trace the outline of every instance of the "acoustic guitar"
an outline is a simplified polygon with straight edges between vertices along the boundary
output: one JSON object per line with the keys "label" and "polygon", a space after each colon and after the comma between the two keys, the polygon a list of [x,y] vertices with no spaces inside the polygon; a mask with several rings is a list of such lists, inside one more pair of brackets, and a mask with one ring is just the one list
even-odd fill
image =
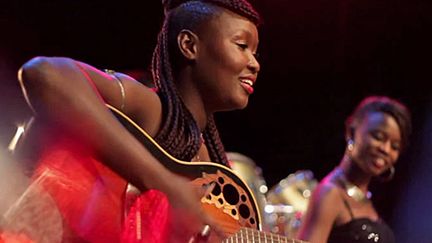
{"label": "acoustic guitar", "polygon": [[142,129],[131,119],[120,111],[109,105],[108,107],[128,131],[132,134],[165,166],[173,172],[189,178],[192,184],[204,187],[214,183],[214,188],[206,197],[202,198],[201,203],[204,209],[210,216],[214,218],[221,228],[229,237],[222,242],[264,242],[307,243],[304,241],[293,239],[289,239],[283,236],[261,231],[261,220],[258,209],[257,203],[251,190],[248,186],[234,171],[227,167],[213,162],[189,162],[178,160],[172,156],[162,148]]}
{"label": "acoustic guitar", "polygon": [[[97,243],[110,242],[122,242],[125,218],[123,209],[127,208],[125,201],[125,190],[127,182],[107,167],[90,153],[79,142],[58,130],[46,130],[32,127],[32,135],[28,134],[26,140],[26,146],[21,148],[21,152],[36,150],[34,157],[31,151],[28,159],[20,158],[24,161],[37,161],[33,174],[32,186],[27,189],[36,188],[43,188],[50,196],[50,201],[55,202],[49,211],[60,212],[63,230],[59,231],[60,238],[75,239],[87,242]],[[142,129],[130,118],[112,106],[107,105],[108,109],[114,114],[124,127],[150,151],[154,157],[170,170],[189,179],[193,185],[201,187],[213,186],[213,190],[201,199],[201,206],[216,222],[224,234],[229,236],[222,242],[260,242],[306,243],[305,241],[290,239],[281,235],[261,231],[261,220],[256,200],[250,188],[234,171],[227,167],[214,162],[187,162],[176,159],[162,148]],[[15,207],[17,216],[33,219],[25,222],[42,221],[50,221],[46,217],[42,220],[37,220],[45,216],[47,211],[46,207],[36,207],[33,200],[21,200]],[[39,235],[40,230],[20,230],[34,237],[43,237],[47,239],[46,235]],[[138,242],[156,242],[143,236]],[[145,222],[146,218],[137,217],[136,221]],[[140,199],[145,200],[146,192],[142,192]],[[147,229],[138,225],[136,229],[143,230]],[[49,240],[46,242],[60,242],[57,240]],[[53,137],[45,140],[44,136]],[[152,227],[146,230],[152,231]],[[26,195],[32,194],[27,191]]]}

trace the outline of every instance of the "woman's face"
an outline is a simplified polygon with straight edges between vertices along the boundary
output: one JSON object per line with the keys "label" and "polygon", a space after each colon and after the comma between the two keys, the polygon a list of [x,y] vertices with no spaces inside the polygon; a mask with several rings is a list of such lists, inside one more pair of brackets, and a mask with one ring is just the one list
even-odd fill
{"label": "woman's face", "polygon": [[218,111],[238,109],[244,108],[248,102],[249,95],[253,93],[253,86],[256,80],[260,67],[258,62],[255,57],[258,45],[258,32],[256,26],[247,19],[227,10],[222,10],[222,13],[203,25],[198,32],[197,58],[195,64],[194,79],[198,81],[198,86],[205,106],[208,111]]}
{"label": "woman's face", "polygon": [[399,156],[401,147],[401,134],[399,126],[394,118],[386,113],[378,112],[371,112],[366,115],[354,131],[354,146],[351,155],[351,157],[355,163],[367,173],[373,176],[379,175],[389,169],[393,165],[395,164]]}

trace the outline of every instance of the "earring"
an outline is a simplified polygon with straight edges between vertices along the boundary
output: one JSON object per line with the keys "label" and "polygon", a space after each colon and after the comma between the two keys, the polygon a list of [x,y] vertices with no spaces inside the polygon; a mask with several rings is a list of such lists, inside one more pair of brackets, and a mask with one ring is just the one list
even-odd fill
{"label": "earring", "polygon": [[347,147],[348,151],[350,151],[351,152],[354,148],[354,141],[351,139],[349,139],[347,143]]}
{"label": "earring", "polygon": [[[380,181],[384,182],[388,182],[388,181],[392,180],[395,174],[395,167],[393,166],[391,166],[388,171],[379,176]],[[385,174],[387,175],[383,176],[381,175]]]}

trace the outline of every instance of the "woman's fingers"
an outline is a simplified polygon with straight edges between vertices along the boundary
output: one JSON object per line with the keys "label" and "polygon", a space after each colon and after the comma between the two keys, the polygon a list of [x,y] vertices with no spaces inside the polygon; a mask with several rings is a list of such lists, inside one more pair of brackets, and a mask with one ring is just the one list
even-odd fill
{"label": "woman's fingers", "polygon": [[189,240],[201,240],[195,242],[201,242],[205,238],[211,239],[216,238],[219,240],[224,239],[227,235],[224,234],[222,229],[214,218],[206,211],[201,202],[201,199],[207,197],[213,190],[217,183],[210,183],[205,186],[199,186],[191,184],[190,181],[182,177],[178,176],[176,179],[172,178],[171,185],[176,185],[171,188],[169,195],[170,202],[177,213],[180,211],[181,217],[177,217],[177,222],[182,221],[182,225],[188,227],[189,236]]}

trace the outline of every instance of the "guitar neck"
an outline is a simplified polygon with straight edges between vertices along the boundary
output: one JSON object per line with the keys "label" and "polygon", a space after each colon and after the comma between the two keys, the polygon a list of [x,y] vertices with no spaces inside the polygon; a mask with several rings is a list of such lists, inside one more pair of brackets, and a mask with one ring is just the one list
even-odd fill
{"label": "guitar neck", "polygon": [[241,242],[241,243],[245,242],[250,243],[308,243],[308,242],[300,240],[294,239],[290,239],[286,237],[279,235],[271,233],[259,231],[251,228],[243,228],[235,234],[231,236],[223,241],[225,243],[236,243]]}

